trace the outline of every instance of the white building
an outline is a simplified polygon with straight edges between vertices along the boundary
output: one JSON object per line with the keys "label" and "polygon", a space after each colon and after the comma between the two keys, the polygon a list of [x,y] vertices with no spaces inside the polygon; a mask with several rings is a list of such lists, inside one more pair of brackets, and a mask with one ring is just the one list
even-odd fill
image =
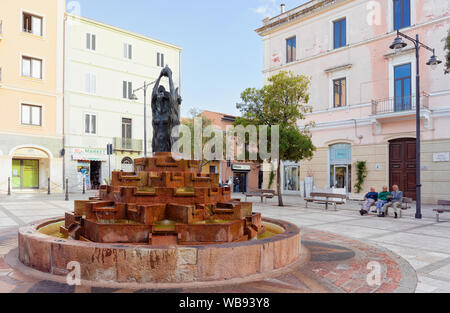
{"label": "white building", "polygon": [[[69,191],[81,189],[83,173],[86,175],[88,187],[95,188],[109,178],[109,170],[126,170],[131,167],[134,158],[143,156],[144,146],[144,102],[142,89],[136,93],[137,101],[130,100],[133,90],[143,86],[144,82],[151,83],[157,79],[163,67],[167,65],[172,69],[175,86],[180,87],[181,48],[167,43],[83,17],[67,14],[66,19],[65,58],[65,108],[64,112],[65,130],[65,175],[69,180]],[[147,94],[147,131],[148,153],[151,154],[152,131],[151,98],[153,86],[149,86]],[[113,144],[114,149],[110,168],[107,150],[107,144]]]}

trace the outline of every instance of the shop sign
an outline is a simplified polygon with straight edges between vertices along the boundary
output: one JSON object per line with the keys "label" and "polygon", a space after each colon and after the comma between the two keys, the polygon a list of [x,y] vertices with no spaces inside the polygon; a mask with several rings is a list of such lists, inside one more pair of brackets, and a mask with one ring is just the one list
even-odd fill
{"label": "shop sign", "polygon": [[233,170],[238,171],[251,171],[251,166],[249,165],[240,165],[234,164],[232,167]]}
{"label": "shop sign", "polygon": [[108,156],[106,154],[106,150],[99,149],[83,148],[74,148],[73,150],[72,159],[75,161],[81,160],[82,161],[106,161],[108,160]]}
{"label": "shop sign", "polygon": [[434,153],[433,156],[433,162],[450,162],[450,152],[443,152],[439,153]]}

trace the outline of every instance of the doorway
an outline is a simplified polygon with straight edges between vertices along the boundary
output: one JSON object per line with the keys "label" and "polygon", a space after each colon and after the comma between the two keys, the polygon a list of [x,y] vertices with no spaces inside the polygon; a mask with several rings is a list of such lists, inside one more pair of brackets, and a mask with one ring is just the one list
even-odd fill
{"label": "doorway", "polygon": [[247,181],[248,173],[246,172],[234,172],[233,187],[234,190],[233,191],[237,193],[243,193],[247,192]]}
{"label": "doorway", "polygon": [[90,174],[91,188],[92,190],[96,190],[100,189],[101,181],[101,162],[99,161],[91,161],[90,164]]}
{"label": "doorway", "polygon": [[39,160],[26,160],[12,159],[12,180],[11,184],[13,189],[39,189]]}
{"label": "doorway", "polygon": [[331,185],[330,187],[338,189],[344,189],[346,193],[351,193],[351,165],[331,165],[331,167],[330,171],[331,175],[330,179],[331,181]]}
{"label": "doorway", "polygon": [[390,186],[398,185],[400,190],[403,192],[404,196],[416,200],[416,139],[412,138],[403,138],[390,141],[389,144],[389,176]]}

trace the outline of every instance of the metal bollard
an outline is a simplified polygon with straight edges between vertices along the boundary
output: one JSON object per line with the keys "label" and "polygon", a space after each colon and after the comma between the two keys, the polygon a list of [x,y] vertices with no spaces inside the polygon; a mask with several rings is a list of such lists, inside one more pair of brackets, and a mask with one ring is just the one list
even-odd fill
{"label": "metal bollard", "polygon": [[69,184],[68,180],[69,182],[68,178],[66,178],[65,187],[65,201],[69,201],[69,185],[67,184]]}
{"label": "metal bollard", "polygon": [[51,193],[50,178],[48,178],[48,195],[52,194]]}
{"label": "metal bollard", "polygon": [[87,178],[83,177],[83,195],[86,194],[86,179]]}
{"label": "metal bollard", "polygon": [[8,196],[11,196],[11,179],[12,178],[8,177]]}

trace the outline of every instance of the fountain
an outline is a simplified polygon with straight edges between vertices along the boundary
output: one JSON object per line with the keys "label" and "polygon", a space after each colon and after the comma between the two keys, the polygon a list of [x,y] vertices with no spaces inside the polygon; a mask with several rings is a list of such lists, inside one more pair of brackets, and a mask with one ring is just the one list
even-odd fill
{"label": "fountain", "polygon": [[[134,173],[113,172],[110,184],[102,186],[97,197],[84,201],[74,201],[74,213],[66,213],[65,218],[34,223],[19,230],[19,258],[22,263],[39,271],[57,275],[67,275],[69,271],[67,265],[74,260],[80,264],[82,279],[96,282],[141,283],[178,283],[210,281],[221,281],[270,273],[295,263],[298,259],[300,251],[300,230],[287,222],[263,219],[260,213],[253,212],[251,204],[232,198],[230,187],[220,187],[218,174],[203,174],[199,169],[199,161],[187,160],[176,158],[169,152],[176,139],[171,137],[169,130],[179,123],[179,107],[181,100],[173,86],[171,70],[167,67],[162,71],[154,89],[152,103],[154,136],[152,157],[136,159]],[[166,92],[159,82],[164,75],[169,78],[170,92]]]}

